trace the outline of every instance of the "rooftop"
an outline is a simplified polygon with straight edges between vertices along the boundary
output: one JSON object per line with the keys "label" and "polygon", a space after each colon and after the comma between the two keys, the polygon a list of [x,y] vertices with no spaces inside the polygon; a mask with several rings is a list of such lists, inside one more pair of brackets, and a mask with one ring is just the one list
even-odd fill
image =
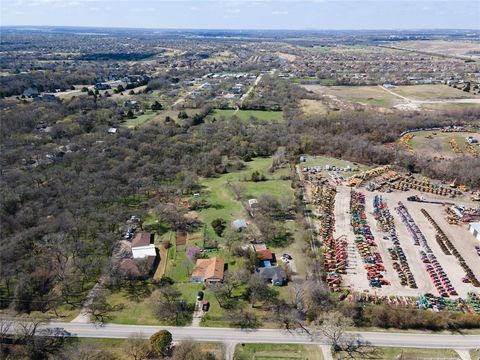
{"label": "rooftop", "polygon": [[136,233],[132,241],[132,249],[135,247],[147,246],[148,245],[151,243],[151,233],[147,231],[141,231]]}
{"label": "rooftop", "polygon": [[133,259],[139,259],[152,256],[153,257],[157,257],[155,245],[152,244],[148,244],[150,245],[133,247],[132,248]]}
{"label": "rooftop", "polygon": [[472,222],[474,223],[470,223],[470,227],[472,228],[476,231],[480,233],[480,222]]}
{"label": "rooftop", "polygon": [[192,277],[197,277],[207,279],[223,279],[224,275],[224,262],[220,257],[215,256],[215,257],[208,259],[198,259],[195,267],[192,272]]}

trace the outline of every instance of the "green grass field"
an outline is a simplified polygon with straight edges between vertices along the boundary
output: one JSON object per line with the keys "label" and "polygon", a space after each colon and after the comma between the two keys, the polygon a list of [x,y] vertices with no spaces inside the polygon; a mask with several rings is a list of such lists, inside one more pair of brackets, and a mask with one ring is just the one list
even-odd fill
{"label": "green grass field", "polygon": [[282,344],[281,344],[241,344],[236,346],[234,359],[249,360],[271,360],[275,359],[282,360],[291,360],[295,359],[306,360],[323,360],[323,356],[319,346],[313,345]]}
{"label": "green grass field", "polygon": [[[129,360],[133,358],[124,351],[124,345],[128,339],[97,338],[78,338],[78,345],[80,345],[97,349],[105,350],[112,354],[113,358],[111,359],[122,360]],[[224,346],[222,343],[208,342],[200,342],[200,350],[207,352],[215,353],[218,359],[224,359]],[[73,347],[77,346],[77,344],[72,344]],[[92,357],[88,359],[95,359]],[[146,340],[148,343],[148,338]]]}
{"label": "green grass field", "polygon": [[[268,169],[271,165],[271,158],[256,158],[252,161],[246,163],[246,168],[240,171],[229,173],[216,178],[201,179],[201,185],[203,189],[201,192],[201,196],[209,200],[211,207],[198,212],[200,218],[207,226],[206,231],[208,236],[218,240],[218,238],[210,224],[215,218],[223,218],[229,223],[238,218],[246,218],[246,213],[241,202],[236,200],[229,183],[235,183],[241,188],[245,198],[251,198],[258,197],[262,194],[269,194],[281,196],[287,194],[293,194],[290,180],[282,180],[281,177],[290,174],[289,168],[284,168],[277,171],[273,174],[268,174]],[[242,181],[249,178],[254,171],[258,171],[267,176],[267,181],[260,182]]]}
{"label": "green grass field", "polygon": [[[147,110],[144,115],[140,115],[133,119],[129,119],[123,123],[123,126],[130,128],[133,128],[147,124],[154,123],[160,123],[164,121],[168,115],[174,122],[181,124],[185,121],[178,118],[179,110],[167,110],[155,111]],[[185,111],[190,117],[196,114],[199,111],[196,109],[185,109]]]}
{"label": "green grass field", "polygon": [[242,121],[249,121],[252,117],[259,120],[271,122],[278,122],[283,120],[283,113],[280,111],[272,111],[250,110],[226,110],[216,109],[207,117],[207,121],[212,121],[214,117],[217,121],[223,118],[228,120],[235,116]]}
{"label": "green grass field", "polygon": [[129,128],[132,128],[136,126],[140,126],[149,121],[159,114],[159,113],[160,112],[156,111],[147,110],[143,115],[140,115],[135,118],[126,120],[123,125]]}

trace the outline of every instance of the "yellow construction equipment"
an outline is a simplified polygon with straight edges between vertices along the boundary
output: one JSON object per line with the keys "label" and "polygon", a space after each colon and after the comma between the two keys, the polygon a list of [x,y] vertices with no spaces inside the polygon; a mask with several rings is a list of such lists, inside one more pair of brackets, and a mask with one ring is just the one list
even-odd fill
{"label": "yellow construction equipment", "polygon": [[450,187],[455,188],[457,187],[457,179],[455,178],[449,185]]}

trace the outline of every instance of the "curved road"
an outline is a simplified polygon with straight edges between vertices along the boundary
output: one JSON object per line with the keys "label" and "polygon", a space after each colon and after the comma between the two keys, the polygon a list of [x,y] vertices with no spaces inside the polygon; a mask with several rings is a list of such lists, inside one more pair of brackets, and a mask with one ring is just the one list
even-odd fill
{"label": "curved road", "polygon": [[[303,332],[294,332],[290,333],[283,330],[273,329],[244,330],[229,328],[203,328],[133,325],[107,324],[102,327],[96,327],[92,324],[86,323],[75,323],[53,322],[48,324],[48,327],[60,327],[79,337],[106,338],[127,338],[133,333],[142,333],[146,338],[160,330],[165,329],[171,332],[175,341],[190,339],[198,341],[242,343],[272,343],[325,344],[325,340],[319,339],[314,340]],[[480,347],[480,335],[445,335],[422,333],[355,332],[351,334],[357,334],[364,340],[375,346],[413,347],[426,348],[468,349]]]}

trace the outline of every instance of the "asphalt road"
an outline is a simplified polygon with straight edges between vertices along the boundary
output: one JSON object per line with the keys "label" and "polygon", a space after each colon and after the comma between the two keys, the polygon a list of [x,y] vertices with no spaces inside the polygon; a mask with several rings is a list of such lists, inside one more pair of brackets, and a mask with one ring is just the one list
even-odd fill
{"label": "asphalt road", "polygon": [[[102,327],[96,327],[92,324],[84,323],[73,323],[53,322],[48,324],[48,327],[61,327],[78,337],[107,338],[127,338],[133,333],[142,333],[146,338],[159,330],[165,329],[171,332],[175,341],[190,339],[198,341],[244,343],[294,343],[305,344],[316,343],[323,344],[326,342],[319,339],[313,341],[311,337],[303,333],[290,333],[286,331],[272,329],[244,330],[228,328],[203,328],[181,327],[170,327],[135,325],[106,324]],[[445,335],[414,333],[359,332],[360,337],[375,346],[411,347],[465,349],[480,347],[480,335]]]}

